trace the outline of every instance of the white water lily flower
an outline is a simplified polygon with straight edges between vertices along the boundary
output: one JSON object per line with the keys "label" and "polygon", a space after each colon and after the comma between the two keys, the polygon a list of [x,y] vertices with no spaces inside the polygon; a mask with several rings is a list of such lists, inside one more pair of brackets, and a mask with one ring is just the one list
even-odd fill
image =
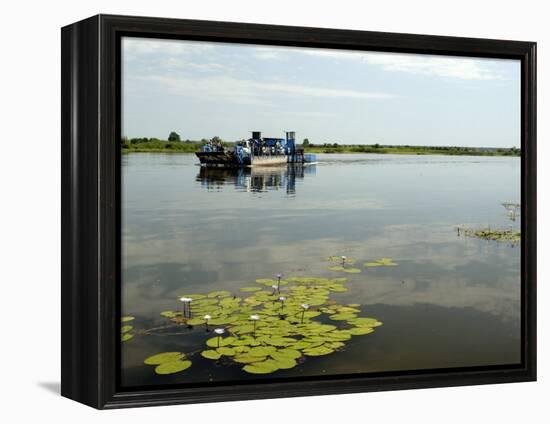
{"label": "white water lily flower", "polygon": [[343,256],[340,257],[344,260],[348,258],[347,257],[343,255]]}
{"label": "white water lily flower", "polygon": [[208,320],[212,319],[211,318],[211,316],[209,315],[204,315],[203,319]]}
{"label": "white water lily flower", "polygon": [[280,297],[279,298],[280,301],[285,301],[286,299],[286,297],[282,296]]}
{"label": "white water lily flower", "polygon": [[277,289],[279,287],[277,285],[273,285],[271,286],[273,289]]}
{"label": "white water lily flower", "polygon": [[225,330],[222,328],[216,328],[214,331],[215,333],[219,335],[224,334]]}
{"label": "white water lily flower", "polygon": [[181,297],[180,300],[181,302],[188,303],[192,302],[192,298],[185,297]]}
{"label": "white water lily flower", "polygon": [[254,320],[255,321],[260,319],[261,318],[257,315],[252,315],[248,318],[250,318],[250,320]]}
{"label": "white water lily flower", "polygon": [[305,303],[300,306],[304,309],[309,309],[310,306],[308,306],[310,305]]}

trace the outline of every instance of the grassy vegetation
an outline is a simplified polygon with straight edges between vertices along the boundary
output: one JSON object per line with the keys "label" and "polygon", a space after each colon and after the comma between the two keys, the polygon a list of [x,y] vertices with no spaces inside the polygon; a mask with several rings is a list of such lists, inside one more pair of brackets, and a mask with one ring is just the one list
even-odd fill
{"label": "grassy vegetation", "polygon": [[121,145],[123,153],[138,152],[167,152],[190,153],[198,151],[203,143],[195,141],[171,141],[155,139],[139,138],[141,139],[123,139]]}
{"label": "grassy vegetation", "polygon": [[482,156],[521,156],[521,150],[514,148],[505,148],[491,149],[467,147],[445,146],[386,146],[377,144],[371,145],[339,145],[335,143],[333,144],[316,145],[310,144],[304,147],[305,153],[365,153],[388,154],[421,155],[459,155]]}
{"label": "grassy vegetation", "polygon": [[501,242],[516,242],[520,241],[521,237],[520,231],[510,230],[501,230],[488,228],[478,229],[472,229],[467,228],[463,229],[458,229],[458,235],[463,234],[468,237],[478,238],[485,240],[491,240]]}
{"label": "grassy vegetation", "polygon": [[[514,148],[505,148],[491,149],[467,147],[425,146],[389,146],[376,144],[372,145],[340,145],[336,143],[330,144],[317,145],[310,143],[302,145],[306,153],[364,153],[387,154],[422,155],[459,155],[482,156],[521,156],[521,150]],[[139,138],[127,139],[125,138],[121,140],[122,153],[139,152],[158,152],[191,153],[199,151],[203,145],[208,141],[204,139],[199,141],[188,140],[182,141],[171,141],[152,138]],[[223,142],[224,146],[230,148],[235,144],[231,142]]]}

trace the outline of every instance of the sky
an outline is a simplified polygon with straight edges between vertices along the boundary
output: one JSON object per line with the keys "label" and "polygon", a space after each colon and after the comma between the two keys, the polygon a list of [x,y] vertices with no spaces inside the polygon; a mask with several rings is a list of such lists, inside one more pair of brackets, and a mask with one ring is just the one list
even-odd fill
{"label": "sky", "polygon": [[465,58],[458,57],[267,46],[240,44],[136,38],[122,39],[122,116],[123,136],[167,138],[170,131],[176,131],[184,139],[198,140],[218,136],[227,141],[247,139],[254,129],[269,137],[284,137],[285,131],[296,131],[297,140],[307,139],[312,143],[461,146],[488,147],[520,147],[520,62],[516,60]]}

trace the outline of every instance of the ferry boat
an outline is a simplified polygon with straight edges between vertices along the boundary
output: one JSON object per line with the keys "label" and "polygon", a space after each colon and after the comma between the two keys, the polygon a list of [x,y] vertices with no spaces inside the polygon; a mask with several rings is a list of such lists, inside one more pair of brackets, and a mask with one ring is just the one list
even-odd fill
{"label": "ferry boat", "polygon": [[261,131],[253,131],[250,139],[237,142],[234,149],[225,149],[220,142],[216,143],[211,141],[204,145],[200,152],[195,152],[200,162],[201,166],[234,167],[263,166],[278,166],[289,163],[295,163],[304,164],[315,163],[316,159],[315,155],[309,154],[304,154],[304,149],[296,149],[295,136],[295,131],[286,131],[286,138],[276,138],[262,137]]}

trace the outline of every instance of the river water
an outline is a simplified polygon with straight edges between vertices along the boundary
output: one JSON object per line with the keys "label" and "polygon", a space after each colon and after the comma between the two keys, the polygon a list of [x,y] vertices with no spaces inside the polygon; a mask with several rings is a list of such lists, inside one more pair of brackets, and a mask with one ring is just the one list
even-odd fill
{"label": "river water", "polygon": [[[319,154],[317,165],[245,170],[200,169],[193,154],[134,153],[122,156],[122,313],[136,317],[132,324],[137,332],[131,340],[122,344],[121,383],[127,387],[166,384],[238,381],[266,378],[245,373],[237,366],[222,366],[194,354],[192,367],[182,373],[161,377],[142,361],[152,354],[168,351],[192,352],[204,345],[203,330],[195,329],[188,334],[140,335],[138,331],[167,323],[158,313],[178,307],[176,299],[184,293],[205,293],[219,289],[238,293],[238,287],[254,285],[256,278],[271,278],[279,272],[287,276],[348,277],[347,292],[333,296],[341,303],[361,303],[362,316],[374,317],[384,323],[372,334],[352,338],[343,350],[330,355],[310,358],[298,367],[273,373],[268,378],[279,378],[509,364],[520,363],[520,247],[516,244],[493,242],[457,236],[456,226],[519,229],[519,220],[511,221],[502,202],[520,202],[520,158],[504,157],[432,156]],[[343,275],[327,270],[326,257],[333,255],[355,258],[362,273]],[[381,258],[392,258],[399,266],[364,268],[361,264]]]}

